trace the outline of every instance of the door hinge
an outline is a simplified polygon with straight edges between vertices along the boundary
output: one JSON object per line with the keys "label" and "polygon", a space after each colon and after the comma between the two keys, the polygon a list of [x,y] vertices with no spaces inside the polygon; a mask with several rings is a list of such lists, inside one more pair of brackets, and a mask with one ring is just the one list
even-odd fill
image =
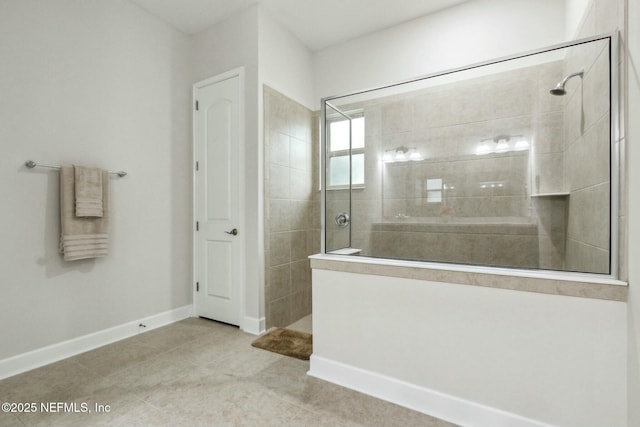
{"label": "door hinge", "polygon": [[196,231],[199,231],[199,221],[196,221]]}
{"label": "door hinge", "polygon": [[196,291],[199,292],[199,282],[196,282]]}
{"label": "door hinge", "polygon": [[199,111],[199,102],[197,99],[195,102],[195,107],[196,111]]}
{"label": "door hinge", "polygon": [[195,170],[198,171],[199,169],[199,163],[200,162],[196,161],[195,166]]}

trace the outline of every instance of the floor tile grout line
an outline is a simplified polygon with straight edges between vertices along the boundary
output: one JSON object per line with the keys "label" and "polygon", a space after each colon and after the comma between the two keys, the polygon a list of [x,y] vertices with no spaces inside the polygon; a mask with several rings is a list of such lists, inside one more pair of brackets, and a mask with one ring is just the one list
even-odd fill
{"label": "floor tile grout line", "polygon": [[[196,324],[193,333],[187,332],[192,325],[185,325],[185,334],[181,335],[180,328],[166,329],[166,334],[159,333],[154,338],[156,346],[137,340],[129,341],[133,348],[154,348],[156,351],[128,366],[110,372],[106,369],[96,371],[95,375],[69,382],[65,372],[88,371],[103,362],[99,357],[104,357],[108,367],[117,366],[119,347],[103,353],[95,360],[86,359],[84,364],[73,358],[63,367],[65,375],[55,374],[56,369],[33,376],[24,379],[33,383],[22,389],[22,393],[33,390],[34,396],[44,397],[52,393],[46,390],[70,390],[67,394],[76,398],[102,399],[109,398],[122,407],[120,413],[114,413],[118,421],[136,424],[134,420],[153,418],[161,425],[175,419],[189,422],[190,411],[169,411],[163,405],[163,395],[172,396],[175,385],[186,392],[200,394],[197,388],[203,384],[207,387],[229,386],[268,394],[265,405],[266,412],[279,407],[290,408],[289,414],[271,415],[270,422],[297,420],[299,426],[314,425],[314,420],[323,420],[325,425],[340,427],[366,425],[367,413],[362,417],[344,410],[343,405],[330,399],[314,399],[316,387],[331,394],[337,392],[336,386],[306,376],[310,362],[299,360],[253,348],[250,344],[253,338],[236,330],[217,329],[216,333],[223,332],[209,342],[214,349],[210,354],[217,357],[208,360],[191,354],[180,357],[180,353],[188,351],[187,345],[196,343],[209,333]],[[229,418],[220,418],[220,425],[231,425],[243,416],[242,407],[236,407]],[[38,388],[38,382],[49,380],[60,381],[61,388],[52,387]],[[67,422],[75,422],[67,417],[63,419],[51,419],[51,427],[63,425]],[[29,425],[31,418],[24,420],[14,415],[17,425]],[[136,370],[146,363],[155,363],[137,374]],[[209,341],[194,348],[208,349]],[[203,421],[195,415],[192,426]],[[136,351],[125,347],[135,357],[139,356]],[[407,412],[406,419],[419,419]],[[352,399],[347,388],[343,397]],[[193,363],[197,360],[207,360],[204,364]],[[433,425],[425,418],[426,425]],[[375,404],[367,400],[365,405]],[[237,357],[241,361],[233,363]],[[116,359],[110,360],[112,354]]]}

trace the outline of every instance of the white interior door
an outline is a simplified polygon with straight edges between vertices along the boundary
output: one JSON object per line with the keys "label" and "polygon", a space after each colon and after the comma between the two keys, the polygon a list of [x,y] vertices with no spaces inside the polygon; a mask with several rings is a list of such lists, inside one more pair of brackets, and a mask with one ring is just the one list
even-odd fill
{"label": "white interior door", "polygon": [[241,318],[241,292],[243,285],[242,209],[242,167],[241,148],[243,143],[242,134],[242,74],[240,69],[199,83],[194,86],[195,105],[194,118],[195,192],[194,196],[196,229],[194,236],[194,272],[196,287],[194,300],[196,315],[240,326]]}

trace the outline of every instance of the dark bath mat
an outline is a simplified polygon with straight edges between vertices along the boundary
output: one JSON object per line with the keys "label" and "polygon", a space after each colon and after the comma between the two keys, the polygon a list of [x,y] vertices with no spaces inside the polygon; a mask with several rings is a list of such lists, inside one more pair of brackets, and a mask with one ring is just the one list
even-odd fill
{"label": "dark bath mat", "polygon": [[251,345],[258,348],[303,360],[309,360],[312,350],[312,334],[283,328],[277,328],[253,341]]}

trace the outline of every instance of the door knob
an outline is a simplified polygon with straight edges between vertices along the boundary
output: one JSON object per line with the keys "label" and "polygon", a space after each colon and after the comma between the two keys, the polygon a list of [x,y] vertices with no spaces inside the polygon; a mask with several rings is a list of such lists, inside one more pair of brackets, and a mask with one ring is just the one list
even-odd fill
{"label": "door knob", "polygon": [[235,236],[238,235],[238,230],[235,228],[230,231],[225,231],[225,233],[231,235]]}

